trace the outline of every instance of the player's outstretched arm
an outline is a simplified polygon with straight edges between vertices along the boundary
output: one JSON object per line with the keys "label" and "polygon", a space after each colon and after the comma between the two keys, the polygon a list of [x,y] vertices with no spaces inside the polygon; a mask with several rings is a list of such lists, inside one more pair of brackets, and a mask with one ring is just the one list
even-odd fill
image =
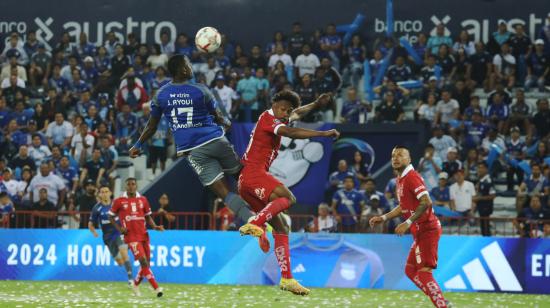
{"label": "player's outstretched arm", "polygon": [[285,126],[280,126],[277,131],[277,135],[287,137],[293,139],[306,139],[316,137],[330,137],[337,138],[341,135],[336,129],[332,129],[327,131],[318,131],[300,128],[297,128]]}
{"label": "player's outstretched arm", "polygon": [[144,129],[141,135],[136,143],[130,148],[129,153],[131,158],[135,158],[141,154],[141,149],[142,145],[154,135],[157,129],[159,121],[160,121],[160,117],[156,117],[150,116],[145,128]]}
{"label": "player's outstretched arm", "polygon": [[397,217],[401,216],[402,212],[400,206],[397,206],[391,211],[383,215],[377,216],[372,217],[369,221],[369,224],[372,228],[378,224],[381,223],[385,222],[386,220],[390,220]]}
{"label": "player's outstretched arm", "polygon": [[146,215],[146,220],[148,225],[153,229],[159,231],[163,231],[165,230],[163,226],[161,224],[160,226],[155,223],[151,216],[152,215]]}
{"label": "player's outstretched arm", "polygon": [[289,121],[295,121],[299,120],[305,116],[310,112],[318,108],[324,103],[328,103],[332,98],[332,94],[330,93],[323,93],[313,102],[295,109],[291,114],[289,118]]}

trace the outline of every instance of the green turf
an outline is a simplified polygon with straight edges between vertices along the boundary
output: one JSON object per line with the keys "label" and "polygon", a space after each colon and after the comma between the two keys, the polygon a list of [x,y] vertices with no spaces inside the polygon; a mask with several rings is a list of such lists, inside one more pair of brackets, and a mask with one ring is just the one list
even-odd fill
{"label": "green turf", "polygon": [[[13,281],[0,281],[0,307],[136,307],[144,305],[151,307],[280,307],[288,308],[301,307],[430,307],[430,302],[421,292],[405,291],[380,291],[353,289],[313,289],[311,295],[307,297],[296,296],[269,286],[222,286],[200,285],[161,284],[166,295],[162,298],[156,298],[152,290],[146,285],[141,286],[141,297],[136,298],[124,283],[47,281],[43,282]],[[487,293],[445,293],[446,297],[453,302],[455,307],[550,307],[550,295],[493,294]]]}

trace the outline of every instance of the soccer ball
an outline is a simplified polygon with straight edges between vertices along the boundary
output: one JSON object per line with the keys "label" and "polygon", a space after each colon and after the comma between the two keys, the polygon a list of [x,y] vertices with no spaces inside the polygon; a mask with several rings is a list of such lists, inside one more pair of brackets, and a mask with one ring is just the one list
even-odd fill
{"label": "soccer ball", "polygon": [[211,53],[215,51],[220,47],[221,43],[221,36],[219,32],[215,28],[211,27],[204,27],[199,30],[196,34],[195,39],[195,44],[198,50],[207,53]]}

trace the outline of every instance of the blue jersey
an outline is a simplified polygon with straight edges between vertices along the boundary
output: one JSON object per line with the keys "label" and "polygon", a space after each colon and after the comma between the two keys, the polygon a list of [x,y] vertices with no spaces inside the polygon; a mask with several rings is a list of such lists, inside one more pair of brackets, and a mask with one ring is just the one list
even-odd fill
{"label": "blue jersey", "polygon": [[73,182],[74,180],[78,180],[78,173],[76,169],[70,166],[66,169],[62,169],[58,167],[55,171],[55,174],[59,176],[64,180],[65,186],[69,188],[69,189],[73,187]]}
{"label": "blue jersey", "polygon": [[152,102],[151,111],[151,116],[159,118],[163,115],[168,121],[176,146],[177,153],[184,153],[201,146],[216,139],[222,138],[224,134],[223,128],[214,122],[214,117],[212,114],[216,109],[216,102],[210,90],[204,85],[187,82],[183,83],[175,83],[171,82],[160,88]]}
{"label": "blue jersey", "polygon": [[505,120],[508,118],[509,112],[509,106],[504,103],[500,103],[502,104],[493,104],[488,107],[487,112],[487,117],[491,118],[495,117],[499,120]]}
{"label": "blue jersey", "polygon": [[[116,228],[110,222],[108,213],[111,208],[111,205],[104,205],[98,202],[93,208],[90,217],[89,221],[95,226],[99,225],[101,227],[103,234],[103,239],[105,243],[115,240],[120,234]],[[114,220],[118,223],[119,219],[117,215]]]}
{"label": "blue jersey", "polygon": [[356,217],[350,217],[353,216],[361,215],[361,207],[364,201],[363,195],[358,191],[354,189],[350,191],[344,190],[346,189],[341,189],[336,192],[333,197],[333,201],[337,201],[337,210],[339,214],[350,215],[342,217],[342,224],[347,226],[352,225],[358,223]]}
{"label": "blue jersey", "polygon": [[447,202],[450,201],[450,190],[448,186],[447,186],[442,189],[439,187],[434,187],[431,191],[430,193],[432,197],[433,197],[435,201]]}

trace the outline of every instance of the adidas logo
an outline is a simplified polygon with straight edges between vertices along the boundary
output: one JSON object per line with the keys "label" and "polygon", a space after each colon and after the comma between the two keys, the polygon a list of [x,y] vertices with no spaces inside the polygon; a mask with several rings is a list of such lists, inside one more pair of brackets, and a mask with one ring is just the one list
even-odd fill
{"label": "adidas logo", "polygon": [[302,263],[301,263],[295,267],[292,271],[294,273],[301,273],[306,272],[306,268],[304,267]]}
{"label": "adidas logo", "polygon": [[[501,291],[512,291],[521,292],[523,289],[513,271],[501,248],[496,241],[481,249],[482,258],[485,262],[496,283]],[[463,273],[473,290],[482,291],[496,291],[495,287],[483,265],[480,258],[475,258],[462,267]],[[444,283],[445,288],[451,290],[464,290],[468,289],[462,274],[458,274]]]}

